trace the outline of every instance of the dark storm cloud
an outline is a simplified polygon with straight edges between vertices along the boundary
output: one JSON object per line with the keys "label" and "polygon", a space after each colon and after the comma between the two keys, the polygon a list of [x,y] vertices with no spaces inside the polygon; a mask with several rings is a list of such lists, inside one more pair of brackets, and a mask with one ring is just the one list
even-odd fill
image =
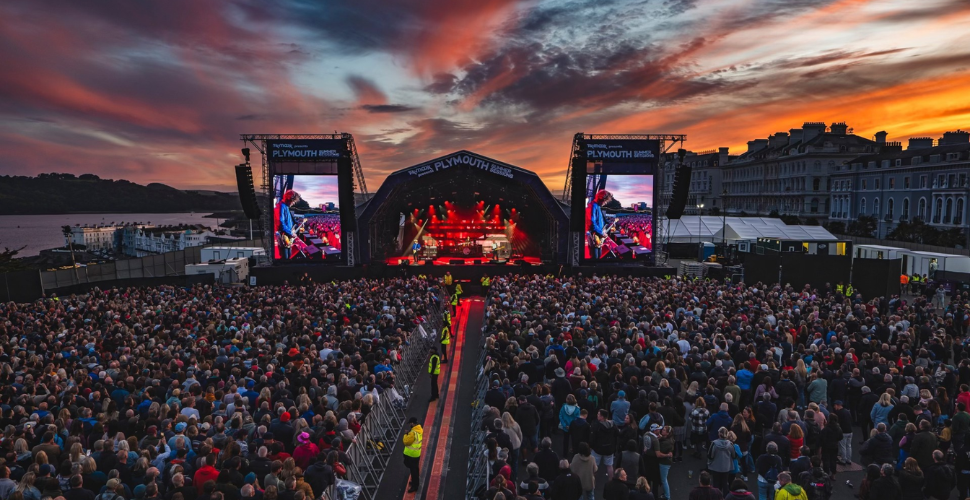
{"label": "dark storm cloud", "polygon": [[370,113],[380,114],[381,113],[402,113],[415,111],[417,108],[411,106],[395,104],[382,104],[376,105],[366,104],[361,106],[362,109]]}

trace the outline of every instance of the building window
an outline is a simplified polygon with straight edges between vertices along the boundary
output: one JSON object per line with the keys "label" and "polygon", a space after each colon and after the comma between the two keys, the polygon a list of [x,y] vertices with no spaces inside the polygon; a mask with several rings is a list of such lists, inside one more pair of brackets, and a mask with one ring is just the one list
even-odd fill
{"label": "building window", "polygon": [[910,187],[910,178],[911,177],[907,176],[903,178],[904,188],[905,189],[909,189]]}
{"label": "building window", "polygon": [[880,212],[880,202],[879,198],[875,198],[873,204],[873,210],[872,212],[873,216],[878,217]]}
{"label": "building window", "polygon": [[815,191],[819,191],[820,187],[820,181],[822,181],[818,178],[815,178],[813,181],[813,190]]}
{"label": "building window", "polygon": [[811,201],[810,209],[811,213],[818,213],[819,205],[819,199],[814,197]]}
{"label": "building window", "polygon": [[945,175],[941,174],[939,176],[938,174],[937,182],[935,188],[941,188],[945,187]]}
{"label": "building window", "polygon": [[944,215],[942,223],[949,224],[952,218],[953,198],[947,198],[945,205]]}
{"label": "building window", "polygon": [[887,201],[887,219],[892,220],[894,213],[894,199],[890,197]]}
{"label": "building window", "polygon": [[866,179],[862,179],[861,184],[861,189],[863,190],[867,190],[867,181]]}
{"label": "building window", "polygon": [[963,218],[965,202],[965,198],[961,198],[957,200],[955,216],[954,217],[954,225],[961,225],[963,222]]}
{"label": "building window", "polygon": [[908,219],[909,215],[910,202],[908,198],[904,198],[902,202],[902,207],[901,218],[904,219]]}
{"label": "building window", "polygon": [[942,210],[942,203],[943,203],[941,198],[936,198],[934,205],[934,211],[933,215],[932,222],[938,224],[940,221]]}
{"label": "building window", "polygon": [[880,180],[878,179],[874,179],[874,188],[875,190],[879,190],[880,188]]}
{"label": "building window", "polygon": [[919,188],[921,189],[925,189],[927,184],[927,176],[923,174],[920,178]]}
{"label": "building window", "polygon": [[860,211],[859,216],[864,215],[868,212],[866,212],[867,208],[866,198],[862,198],[860,204]]}
{"label": "building window", "polygon": [[895,177],[891,177],[890,179],[889,177],[889,189],[895,189]]}
{"label": "building window", "polygon": [[921,198],[918,203],[918,206],[917,217],[922,218],[920,219],[925,219],[926,215],[926,200],[925,198]]}
{"label": "building window", "polygon": [[902,166],[902,159],[896,159],[895,162],[895,166],[900,167],[898,166]]}

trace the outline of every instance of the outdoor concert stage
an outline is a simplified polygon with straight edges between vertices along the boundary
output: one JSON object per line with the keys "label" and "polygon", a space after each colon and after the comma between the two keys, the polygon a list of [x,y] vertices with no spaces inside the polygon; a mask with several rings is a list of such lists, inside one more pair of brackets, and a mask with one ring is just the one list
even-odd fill
{"label": "outdoor concert stage", "polygon": [[531,257],[527,257],[511,260],[491,260],[487,258],[468,258],[440,257],[433,259],[419,259],[415,262],[414,258],[401,257],[403,258],[391,258],[387,260],[387,265],[398,266],[402,265],[415,266],[425,266],[429,265],[440,266],[468,266],[477,265],[500,266],[520,266],[524,263],[530,265],[542,265],[540,258]]}
{"label": "outdoor concert stage", "polygon": [[421,262],[422,266],[523,265],[565,262],[568,249],[569,223],[566,206],[556,199],[535,173],[467,151],[459,151],[390,174],[378,191],[363,207],[357,206],[361,262],[399,266],[402,259]]}

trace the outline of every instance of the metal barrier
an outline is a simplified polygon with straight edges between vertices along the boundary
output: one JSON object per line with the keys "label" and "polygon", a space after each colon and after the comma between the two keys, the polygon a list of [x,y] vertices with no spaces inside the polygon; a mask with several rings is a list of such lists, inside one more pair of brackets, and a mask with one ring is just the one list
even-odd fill
{"label": "metal barrier", "polygon": [[[414,383],[425,368],[429,351],[437,342],[437,335],[442,325],[442,307],[447,304],[445,292],[439,292],[438,304],[431,303],[425,323],[414,328],[407,344],[401,348],[401,362],[394,367],[395,386],[407,404],[400,406],[394,405],[390,398],[382,396],[369,413],[360,430],[346,451],[350,463],[346,464],[346,479],[361,486],[360,500],[373,500],[392,456],[394,446],[399,438],[406,422],[406,407],[410,404]],[[333,485],[321,495],[326,500],[337,500]]]}
{"label": "metal barrier", "polygon": [[466,481],[466,500],[476,499],[476,491],[487,485],[488,477],[488,461],[485,452],[486,448],[485,441],[486,433],[481,431],[486,414],[486,406],[483,400],[489,384],[489,374],[485,370],[487,355],[485,347],[487,340],[485,324],[482,328],[482,340],[481,351],[478,361],[478,373],[475,388],[474,404],[470,428],[469,460]]}

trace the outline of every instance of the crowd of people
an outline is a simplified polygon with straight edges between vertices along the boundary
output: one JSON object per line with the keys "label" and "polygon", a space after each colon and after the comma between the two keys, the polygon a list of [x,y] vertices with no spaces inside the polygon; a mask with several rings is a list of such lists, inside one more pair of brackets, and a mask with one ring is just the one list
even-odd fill
{"label": "crowd of people", "polygon": [[[836,289],[720,283],[713,280],[573,276],[512,276],[494,279],[486,304],[485,374],[489,377],[483,428],[488,481],[480,493],[486,500],[540,499],[563,500],[594,499],[613,500],[671,498],[670,470],[685,460],[702,463],[690,500],[827,500],[838,488],[863,500],[950,498],[955,488],[960,499],[970,496],[970,362],[964,340],[970,323],[970,298],[961,294],[940,308],[924,299],[846,297]],[[867,468],[860,484],[843,483],[843,468],[859,456]]]}
{"label": "crowd of people", "polygon": [[404,399],[395,386],[395,368],[414,325],[424,322],[439,299],[437,283],[418,278],[331,283],[251,288],[211,286],[96,289],[88,294],[43,299],[27,304],[0,304],[0,450],[0,500],[314,500],[345,474],[349,463],[345,451],[380,398]]}

